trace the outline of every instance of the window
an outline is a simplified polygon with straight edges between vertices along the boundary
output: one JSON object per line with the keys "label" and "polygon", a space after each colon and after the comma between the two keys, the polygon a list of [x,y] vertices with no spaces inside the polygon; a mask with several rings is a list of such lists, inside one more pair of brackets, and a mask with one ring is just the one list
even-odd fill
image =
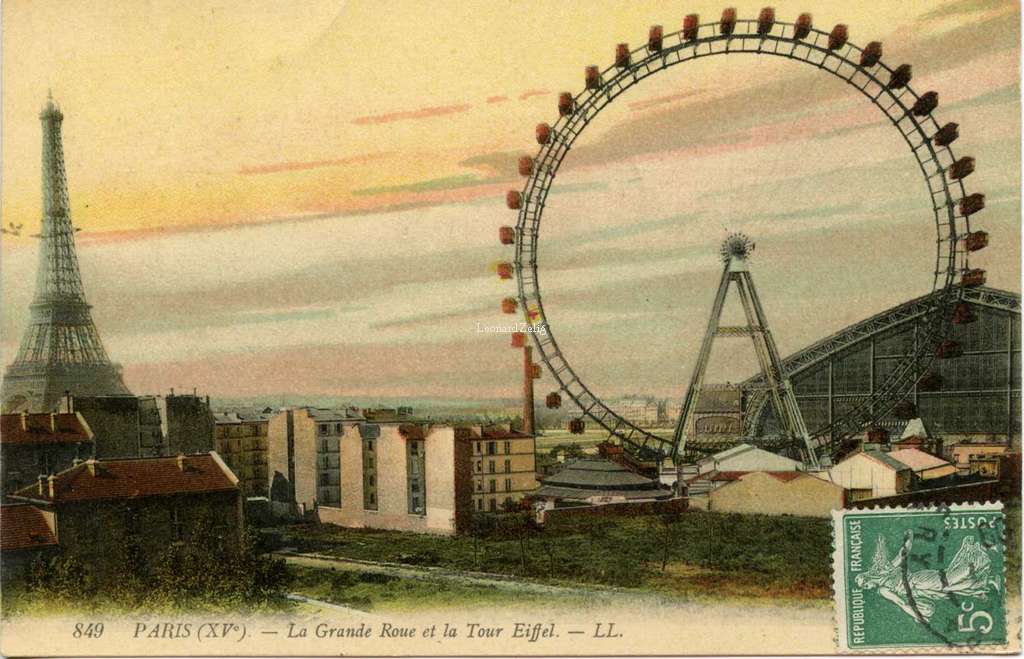
{"label": "window", "polygon": [[477,481],[476,485],[476,489],[479,493],[483,491],[483,486],[482,481]]}
{"label": "window", "polygon": [[342,425],[341,423],[337,423],[336,425],[335,423],[335,431],[338,435],[342,433]]}
{"label": "window", "polygon": [[495,498],[491,498],[489,501],[489,511],[492,512],[496,512],[497,510],[497,502]]}
{"label": "window", "polygon": [[425,508],[426,494],[424,473],[425,475],[425,446],[421,446],[423,440],[408,440],[406,444],[407,450],[407,497],[409,514],[424,515],[426,512]]}
{"label": "window", "polygon": [[489,482],[489,492],[493,493],[496,492],[496,480],[492,479]]}
{"label": "window", "polygon": [[329,429],[329,425],[327,424],[320,424],[319,428],[319,432],[322,436],[327,434]]}
{"label": "window", "polygon": [[376,475],[376,464],[374,454],[374,443],[373,439],[368,439],[364,433],[362,441],[363,483],[363,501],[364,509],[371,510],[378,510]]}
{"label": "window", "polygon": [[512,489],[512,480],[510,479],[505,479],[505,491],[509,493]]}
{"label": "window", "polygon": [[504,450],[505,454],[510,454],[511,452],[511,442],[509,441],[505,441],[504,444]]}
{"label": "window", "polygon": [[505,473],[510,473],[511,471],[511,463],[510,459],[505,459],[504,462],[504,469]]}
{"label": "window", "polygon": [[477,453],[481,453],[481,441],[480,443],[479,441],[475,443],[475,452]]}
{"label": "window", "polygon": [[489,473],[495,473],[495,464],[494,460],[490,460],[488,464],[489,470],[488,474]]}
{"label": "window", "polygon": [[488,453],[489,455],[493,455],[496,454],[497,450],[496,442],[493,441],[489,441],[487,445]]}
{"label": "window", "polygon": [[328,444],[326,440],[322,440],[321,445],[321,452],[325,454],[328,450]]}
{"label": "window", "polygon": [[514,507],[514,503],[512,498],[510,497],[506,497],[504,501],[504,506],[506,510],[510,510]]}
{"label": "window", "polygon": [[375,478],[372,474],[370,477],[369,475],[369,485],[371,486],[375,486]]}
{"label": "window", "polygon": [[477,502],[477,507],[478,511],[483,511],[483,499],[478,499]]}
{"label": "window", "polygon": [[372,452],[373,451],[375,450],[373,440],[368,440],[368,450]]}
{"label": "window", "polygon": [[477,461],[476,464],[476,471],[478,472],[482,471],[482,461]]}

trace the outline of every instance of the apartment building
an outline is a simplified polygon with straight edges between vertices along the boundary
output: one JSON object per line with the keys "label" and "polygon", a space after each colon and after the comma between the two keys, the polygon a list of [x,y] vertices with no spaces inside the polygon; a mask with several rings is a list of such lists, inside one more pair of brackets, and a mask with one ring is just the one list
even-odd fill
{"label": "apartment building", "polygon": [[268,424],[273,412],[268,409],[263,410],[246,410],[222,411],[214,414],[215,424],[215,449],[238,478],[244,497],[260,497],[267,496],[269,484],[267,452]]}
{"label": "apartment building", "polygon": [[477,426],[468,429],[472,448],[473,472],[473,507],[476,512],[499,512],[518,504],[524,496],[537,488],[535,457],[535,440],[532,435],[512,430],[507,426]]}

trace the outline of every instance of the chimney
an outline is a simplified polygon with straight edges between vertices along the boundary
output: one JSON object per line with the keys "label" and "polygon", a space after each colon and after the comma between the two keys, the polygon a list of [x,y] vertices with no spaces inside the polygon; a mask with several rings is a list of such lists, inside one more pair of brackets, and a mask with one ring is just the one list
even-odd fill
{"label": "chimney", "polygon": [[50,499],[55,498],[55,490],[56,476],[52,474],[48,476],[48,495]]}
{"label": "chimney", "polygon": [[28,429],[27,418],[28,416],[26,411],[22,411],[20,414],[21,426],[22,431],[27,431]]}
{"label": "chimney", "polygon": [[56,433],[56,413],[51,412],[50,415],[50,428],[52,433]]}
{"label": "chimney", "polygon": [[41,473],[38,477],[38,495],[44,495],[46,491],[47,487],[46,483],[47,481],[46,476]]}
{"label": "chimney", "polygon": [[524,354],[524,362],[523,419],[522,432],[532,435],[534,434],[534,391],[532,353],[532,346],[525,346],[523,350]]}
{"label": "chimney", "polygon": [[69,390],[65,390],[64,394],[65,396],[65,402],[66,412],[70,413],[74,413],[73,404],[73,399]]}
{"label": "chimney", "polygon": [[179,454],[176,459],[177,465],[180,471],[185,472],[187,465],[186,458],[184,454]]}
{"label": "chimney", "polygon": [[95,458],[91,458],[85,462],[90,475],[94,477],[96,476],[99,470],[98,467],[98,463]]}

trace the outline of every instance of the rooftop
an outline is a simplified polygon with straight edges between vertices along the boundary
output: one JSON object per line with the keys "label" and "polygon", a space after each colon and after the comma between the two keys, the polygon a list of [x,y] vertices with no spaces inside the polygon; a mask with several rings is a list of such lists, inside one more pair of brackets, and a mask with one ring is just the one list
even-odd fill
{"label": "rooftop", "polygon": [[52,496],[49,481],[43,481],[42,489],[38,483],[23,488],[10,496],[20,499],[52,503],[60,503],[117,499],[128,499],[164,495],[205,493],[236,490],[238,480],[215,452],[187,456],[86,461],[52,476]]}
{"label": "rooftop", "polygon": [[569,463],[560,471],[544,479],[544,486],[582,489],[630,491],[643,490],[657,490],[661,488],[659,481],[647,478],[635,473],[618,463],[601,459],[582,458]]}
{"label": "rooftop", "polygon": [[0,551],[14,551],[56,545],[57,541],[53,531],[47,521],[44,513],[34,506],[26,504],[12,504],[0,506]]}
{"label": "rooftop", "polygon": [[88,424],[78,413],[25,413],[21,414],[5,414],[0,417],[0,443],[25,445],[40,444],[54,444],[88,442],[93,441],[93,433]]}
{"label": "rooftop", "polygon": [[948,461],[942,459],[920,450],[911,448],[894,450],[889,453],[889,456],[910,468],[916,472],[951,465]]}

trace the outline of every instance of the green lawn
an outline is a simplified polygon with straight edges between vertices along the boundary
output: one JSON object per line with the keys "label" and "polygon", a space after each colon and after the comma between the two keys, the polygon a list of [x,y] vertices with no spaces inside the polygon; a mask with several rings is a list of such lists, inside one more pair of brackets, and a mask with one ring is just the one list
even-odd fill
{"label": "green lawn", "polygon": [[[529,533],[521,544],[517,533],[499,533],[477,540],[469,536],[446,537],[363,529],[346,529],[329,525],[299,525],[278,529],[280,545],[339,557],[499,573],[558,583],[588,583],[642,589],[670,595],[714,595],[761,596],[771,593],[775,596],[799,598],[827,598],[829,594],[831,532],[828,520],[690,512],[666,528],[657,517],[584,519]],[[669,539],[668,561],[663,572],[662,562],[666,532]]]}

